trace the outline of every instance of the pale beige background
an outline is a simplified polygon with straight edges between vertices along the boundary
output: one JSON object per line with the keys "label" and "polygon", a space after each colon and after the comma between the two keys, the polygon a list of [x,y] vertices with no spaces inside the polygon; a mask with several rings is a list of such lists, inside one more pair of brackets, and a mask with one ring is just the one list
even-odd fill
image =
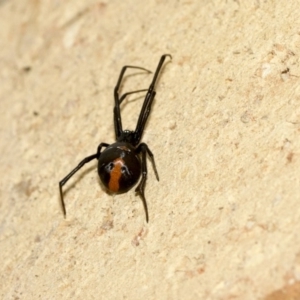
{"label": "pale beige background", "polygon": [[[300,299],[300,139],[300,1],[195,1],[133,1],[110,1],[0,0],[0,132],[1,136],[0,279],[1,299],[269,299]],[[114,86],[121,68],[125,64],[139,65],[154,70],[162,53],[171,53],[174,61],[166,64],[157,87],[157,95],[143,139],[154,152],[161,180],[157,182],[150,166],[146,193],[151,221],[146,225],[142,203],[133,190],[123,195],[113,197],[105,193],[99,185],[95,161],[89,164],[68,183],[65,196],[68,218],[63,219],[58,192],[58,182],[84,157],[95,152],[99,142],[114,142],[112,115]],[[142,102],[141,98],[131,97],[122,110],[126,127],[133,128]],[[146,87],[152,78],[148,74],[128,76],[123,86],[126,91]]]}

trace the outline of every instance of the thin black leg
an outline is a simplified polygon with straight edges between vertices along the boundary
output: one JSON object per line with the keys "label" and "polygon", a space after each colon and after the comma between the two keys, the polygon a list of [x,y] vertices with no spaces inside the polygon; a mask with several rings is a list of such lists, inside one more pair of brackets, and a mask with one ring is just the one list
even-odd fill
{"label": "thin black leg", "polygon": [[172,60],[172,56],[168,54],[164,55],[163,54],[159,62],[155,73],[152,81],[148,89],[140,114],[137,124],[135,132],[135,139],[136,145],[140,142],[144,128],[146,124],[151,108],[156,92],[155,91],[155,85],[157,81],[160,72],[166,57],[170,57]]}
{"label": "thin black leg", "polygon": [[146,92],[149,90],[147,89],[143,89],[139,90],[130,92],[128,92],[122,95],[119,100],[119,104],[121,104],[126,97],[131,94],[142,92]]}
{"label": "thin black leg", "polygon": [[105,143],[101,143],[98,147],[97,149],[97,153],[89,156],[85,158],[79,163],[77,167],[72,170],[68,175],[59,182],[59,186],[61,202],[62,207],[64,215],[65,218],[66,216],[66,210],[64,201],[62,188],[69,179],[80,169],[87,163],[94,159],[99,158],[101,152],[101,148],[104,147],[106,147],[110,144]]}
{"label": "thin black leg", "polygon": [[156,94],[156,91],[152,91],[151,93],[148,92],[144,101],[143,106],[141,110],[136,128],[136,129],[134,132],[134,140],[135,144],[133,145],[138,145],[142,137],[143,132],[148,118],[150,113],[152,104]]}
{"label": "thin black leg", "polygon": [[148,224],[149,219],[148,210],[146,199],[144,193],[145,186],[147,177],[147,166],[146,155],[148,154],[152,162],[153,167],[157,180],[159,180],[159,178],[155,163],[154,156],[153,154],[145,143],[141,143],[137,148],[137,153],[141,153],[142,157],[142,178],[140,182],[135,191],[135,192],[141,196],[146,216],[146,220]]}
{"label": "thin black leg", "polygon": [[121,135],[123,129],[122,128],[122,123],[120,110],[120,106],[119,91],[124,74],[127,68],[139,69],[150,73],[152,72],[144,68],[135,66],[124,66],[121,70],[117,83],[114,90],[115,107],[114,108],[114,123],[116,139]]}
{"label": "thin black leg", "polygon": [[169,57],[172,61],[172,56],[169,54],[163,54],[161,58],[158,65],[155,73],[151,84],[150,85],[149,90],[153,90],[155,87],[156,82],[159,74],[164,62],[166,57]]}

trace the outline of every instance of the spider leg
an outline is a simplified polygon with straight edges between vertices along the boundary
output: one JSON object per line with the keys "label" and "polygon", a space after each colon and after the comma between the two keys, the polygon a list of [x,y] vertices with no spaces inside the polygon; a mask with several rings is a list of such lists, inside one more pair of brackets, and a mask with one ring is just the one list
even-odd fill
{"label": "spider leg", "polygon": [[166,57],[168,57],[172,59],[172,55],[166,54],[161,57],[151,83],[149,87],[140,113],[135,132],[135,143],[136,145],[140,142],[144,129],[145,126],[150,113],[151,107],[156,94],[155,87],[158,77]]}
{"label": "spider leg", "polygon": [[61,203],[63,211],[64,217],[66,217],[66,210],[64,201],[62,188],[71,177],[80,169],[87,163],[94,159],[98,159],[101,153],[101,149],[102,147],[106,147],[110,144],[105,143],[101,143],[98,147],[97,149],[97,153],[92,155],[88,156],[81,161],[76,168],[75,168],[65,177],[59,182],[59,186]]}
{"label": "spider leg", "polygon": [[122,95],[119,100],[119,104],[121,104],[126,97],[131,94],[142,92],[146,92],[149,90],[147,89],[141,89],[143,90],[131,91],[133,92],[128,92]]}
{"label": "spider leg", "polygon": [[120,136],[123,130],[122,127],[122,123],[120,109],[120,103],[124,100],[120,101],[119,96],[119,92],[120,88],[126,69],[130,68],[137,69],[145,71],[149,73],[151,73],[152,72],[144,68],[135,66],[124,66],[121,70],[117,83],[114,89],[114,98],[115,102],[114,111],[114,123],[116,139]]}
{"label": "spider leg", "polygon": [[149,94],[149,89],[148,92],[145,98],[139,117],[135,132],[134,133],[134,137],[135,145],[136,145],[140,142],[146,123],[150,113],[152,104],[156,94],[156,91],[152,90]]}
{"label": "spider leg", "polygon": [[144,209],[145,211],[147,224],[149,220],[148,209],[146,199],[144,193],[145,186],[147,177],[147,168],[146,155],[148,154],[151,160],[156,177],[159,182],[159,178],[155,163],[154,156],[153,154],[145,143],[141,143],[137,148],[137,153],[141,153],[142,155],[142,178],[140,182],[135,191],[136,193],[140,195],[143,202]]}

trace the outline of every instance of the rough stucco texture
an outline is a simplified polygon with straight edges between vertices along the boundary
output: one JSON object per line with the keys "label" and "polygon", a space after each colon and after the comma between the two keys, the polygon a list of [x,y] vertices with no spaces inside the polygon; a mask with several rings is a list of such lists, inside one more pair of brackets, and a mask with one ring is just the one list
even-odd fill
{"label": "rough stucco texture", "polygon": [[[300,1],[153,1],[76,1],[0,0],[0,163],[1,167],[0,196],[0,299],[159,299],[300,299],[300,139]],[[156,181],[150,163],[146,192],[151,222],[146,223],[142,203],[132,190],[125,194],[114,196],[107,194],[99,183],[95,160],[86,166],[71,179],[64,189],[68,218],[63,218],[59,200],[58,182],[86,156],[95,153],[99,142],[114,143],[113,112],[113,89],[122,66],[130,64],[154,70],[163,53],[171,53],[174,59],[165,65],[157,86],[157,95],[143,138],[155,155],[160,181]],[[122,110],[124,127],[132,129],[135,125],[143,98],[134,94],[125,101]],[[125,77],[122,92],[146,88],[152,77],[144,73],[131,71],[131,76]]]}

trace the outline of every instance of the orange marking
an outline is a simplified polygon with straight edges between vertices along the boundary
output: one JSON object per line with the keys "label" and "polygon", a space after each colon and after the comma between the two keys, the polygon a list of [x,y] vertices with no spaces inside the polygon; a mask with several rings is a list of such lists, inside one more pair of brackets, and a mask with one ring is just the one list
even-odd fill
{"label": "orange marking", "polygon": [[121,171],[121,167],[124,165],[124,161],[120,158],[118,158],[114,160],[114,166],[111,172],[110,173],[110,178],[108,186],[109,188],[112,192],[118,192],[119,190],[119,181],[122,175]]}

